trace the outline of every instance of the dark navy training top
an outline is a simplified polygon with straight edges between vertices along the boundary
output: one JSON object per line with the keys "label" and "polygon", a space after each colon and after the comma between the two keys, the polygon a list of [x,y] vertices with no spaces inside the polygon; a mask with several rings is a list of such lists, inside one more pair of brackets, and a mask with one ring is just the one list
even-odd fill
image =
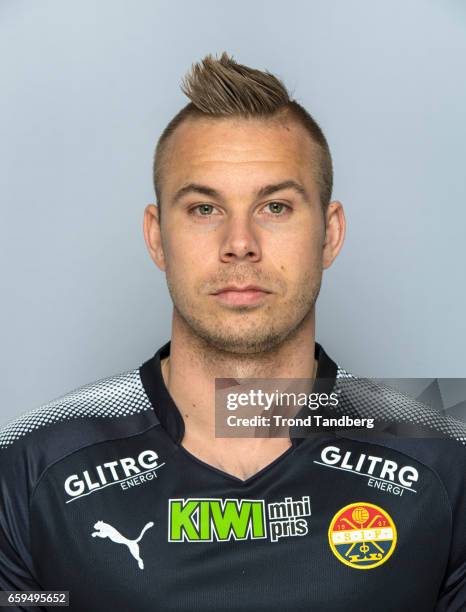
{"label": "dark navy training top", "polygon": [[184,432],[183,418],[165,386],[160,361],[170,353],[170,341],[138,368],[82,387],[5,425],[0,431],[0,587],[4,590],[69,590],[71,609],[84,611],[219,612],[302,611],[457,612],[466,610],[466,561],[465,426],[390,388],[356,378],[341,368],[315,342],[315,356],[318,361],[317,378],[328,392],[350,379],[353,383],[334,414],[373,416],[406,426],[412,435],[400,436],[388,429],[371,437],[360,431],[326,431],[303,437],[303,431],[291,433],[292,446],[274,461],[244,481],[196,458],[181,445]]}

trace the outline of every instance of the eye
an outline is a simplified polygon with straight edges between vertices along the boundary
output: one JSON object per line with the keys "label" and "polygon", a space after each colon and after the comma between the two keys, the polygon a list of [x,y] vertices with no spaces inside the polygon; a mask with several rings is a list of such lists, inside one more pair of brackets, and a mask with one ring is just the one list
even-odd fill
{"label": "eye", "polygon": [[[189,210],[189,214],[195,216],[211,216],[211,214],[215,209],[213,205],[209,204],[205,203],[207,204],[200,204],[194,207]],[[198,210],[199,210],[199,215],[194,212]]]}
{"label": "eye", "polygon": [[[272,201],[274,202],[269,202],[264,208],[270,207],[269,208],[269,210],[271,210],[273,216],[283,216],[288,212],[292,210],[293,209],[289,206],[281,202],[277,201]],[[285,214],[281,212],[285,209]]]}

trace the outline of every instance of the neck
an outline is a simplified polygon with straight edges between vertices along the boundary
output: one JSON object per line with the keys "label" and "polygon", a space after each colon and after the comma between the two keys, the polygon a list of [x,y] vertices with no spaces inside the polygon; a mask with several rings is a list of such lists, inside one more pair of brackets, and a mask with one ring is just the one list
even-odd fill
{"label": "neck", "polygon": [[194,432],[210,438],[214,438],[215,420],[214,408],[215,402],[215,378],[299,378],[314,379],[317,363],[314,357],[315,329],[314,310],[298,329],[279,345],[268,351],[251,354],[239,354],[219,350],[192,333],[189,327],[174,314],[170,352],[170,356],[162,360],[162,372],[165,383],[170,393],[181,412],[185,423],[185,436]]}
{"label": "neck", "polygon": [[169,358],[163,359],[161,365],[164,382],[183,418],[185,431],[181,444],[189,452],[201,460],[241,479],[245,479],[257,472],[289,449],[291,445],[290,438],[215,438],[215,378],[314,378],[317,366],[314,356],[314,310],[299,326],[283,343],[269,351],[252,354],[237,354],[219,350],[193,334],[183,321],[174,316]]}

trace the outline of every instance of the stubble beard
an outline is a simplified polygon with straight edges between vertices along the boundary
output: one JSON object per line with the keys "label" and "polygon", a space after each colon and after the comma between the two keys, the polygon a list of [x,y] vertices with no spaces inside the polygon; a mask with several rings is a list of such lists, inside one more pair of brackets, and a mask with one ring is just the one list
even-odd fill
{"label": "stubble beard", "polygon": [[181,287],[172,282],[167,273],[167,284],[176,313],[187,328],[188,333],[205,348],[211,347],[218,352],[231,353],[239,355],[250,355],[274,352],[283,343],[292,339],[306,323],[313,313],[320,290],[322,278],[322,269],[316,278],[309,275],[300,281],[293,296],[272,308],[268,303],[253,309],[246,307],[235,308],[234,312],[217,309],[203,316],[198,316],[201,309],[194,306],[196,300],[190,300]]}

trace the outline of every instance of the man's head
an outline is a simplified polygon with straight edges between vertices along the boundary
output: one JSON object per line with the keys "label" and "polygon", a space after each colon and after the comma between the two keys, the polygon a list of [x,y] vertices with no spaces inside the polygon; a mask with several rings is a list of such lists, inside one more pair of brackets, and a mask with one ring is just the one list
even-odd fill
{"label": "man's head", "polygon": [[[209,56],[195,66],[184,81],[183,90],[191,100],[169,124],[159,140],[154,160],[154,180],[158,206],[150,205],[146,208],[144,228],[146,241],[152,257],[160,269],[165,271],[178,322],[191,332],[219,350],[237,353],[252,354],[273,349],[313,319],[315,301],[319,292],[323,268],[330,266],[341,246],[344,234],[344,215],[339,202],[330,203],[332,184],[332,165],[327,143],[319,127],[305,110],[290,98],[282,83],[271,74],[242,66],[223,53],[219,61]],[[265,294],[216,293],[229,285],[240,287],[253,285],[264,288]]]}

